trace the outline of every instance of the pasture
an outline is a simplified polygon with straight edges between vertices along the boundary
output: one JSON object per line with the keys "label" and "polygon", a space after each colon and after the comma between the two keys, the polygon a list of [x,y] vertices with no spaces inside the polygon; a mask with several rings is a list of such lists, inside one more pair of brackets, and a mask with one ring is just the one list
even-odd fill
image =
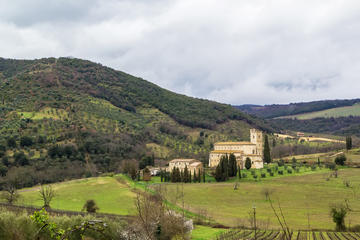
{"label": "pasture", "polygon": [[[56,195],[51,203],[51,207],[56,209],[76,211],[81,211],[86,200],[93,199],[97,204],[99,208],[99,212],[126,215],[130,215],[135,213],[134,199],[135,195],[126,184],[118,182],[114,177],[100,177],[96,178],[89,178],[53,184],[51,185],[55,191]],[[20,190],[20,199],[16,204],[29,205],[41,207],[43,204],[39,196],[39,187],[29,188]]]}
{"label": "pasture", "polygon": [[[266,198],[264,192],[269,191],[275,207],[278,211],[278,205],[279,203],[290,228],[303,230],[314,229],[333,229],[335,225],[330,217],[329,213],[330,205],[337,203],[344,203],[346,198],[353,211],[349,213],[345,220],[347,225],[351,225],[360,224],[360,203],[359,199],[360,173],[360,169],[355,169],[349,168],[340,170],[338,178],[329,177],[329,172],[322,172],[311,174],[270,179],[266,181],[248,182],[240,182],[238,185],[238,190],[234,190],[234,183],[218,183],[184,184],[179,189],[178,184],[171,184],[167,185],[167,195],[169,200],[172,201],[173,197],[179,195],[178,190],[183,189],[185,208],[195,213],[206,212],[208,216],[217,222],[230,226],[250,226],[249,215],[253,210],[253,206],[256,206],[257,218],[259,222],[258,228],[269,228],[276,229],[280,228],[269,202]],[[351,185],[347,187],[344,183],[346,181]]]}

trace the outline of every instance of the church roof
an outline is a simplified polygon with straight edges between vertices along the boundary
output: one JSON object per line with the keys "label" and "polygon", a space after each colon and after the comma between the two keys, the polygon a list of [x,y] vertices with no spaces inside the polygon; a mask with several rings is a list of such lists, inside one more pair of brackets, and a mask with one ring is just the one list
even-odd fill
{"label": "church roof", "polygon": [[216,145],[257,145],[254,143],[243,141],[239,142],[218,142],[214,144]]}
{"label": "church roof", "polygon": [[174,159],[170,161],[170,163],[179,162],[196,162],[199,160],[193,159]]}
{"label": "church roof", "polygon": [[202,165],[202,163],[200,162],[193,162],[195,163],[191,163],[190,166],[195,167]]}
{"label": "church roof", "polygon": [[210,152],[213,153],[229,153],[227,154],[234,153],[243,153],[243,151],[241,150],[214,150]]}

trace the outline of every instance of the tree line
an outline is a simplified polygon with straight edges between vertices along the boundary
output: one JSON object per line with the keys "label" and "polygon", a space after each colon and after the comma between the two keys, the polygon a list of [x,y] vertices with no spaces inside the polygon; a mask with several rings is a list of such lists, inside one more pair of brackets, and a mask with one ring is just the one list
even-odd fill
{"label": "tree line", "polygon": [[175,183],[179,182],[188,183],[194,182],[195,183],[205,182],[205,171],[201,171],[199,168],[197,172],[194,168],[193,172],[185,166],[184,170],[180,170],[179,168],[175,167],[173,168],[171,172],[163,171],[160,172],[161,183],[162,182],[171,182]]}

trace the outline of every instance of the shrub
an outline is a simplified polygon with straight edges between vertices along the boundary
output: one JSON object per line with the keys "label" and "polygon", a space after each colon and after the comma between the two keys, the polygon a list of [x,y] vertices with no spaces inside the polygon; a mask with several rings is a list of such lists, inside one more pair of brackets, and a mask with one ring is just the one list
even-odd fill
{"label": "shrub", "polygon": [[242,178],[247,178],[247,174],[245,173],[243,173],[242,176]]}
{"label": "shrub", "polygon": [[335,159],[335,163],[338,165],[344,166],[342,165],[344,165],[346,160],[346,156],[342,154],[342,155],[337,156]]}
{"label": "shrub", "polygon": [[270,172],[270,176],[274,176],[274,173],[272,172]]}
{"label": "shrub", "polygon": [[329,163],[325,166],[331,170],[335,170],[336,166],[336,164],[334,163]]}
{"label": "shrub", "polygon": [[284,165],[284,169],[287,170],[288,168],[288,166],[286,165]]}
{"label": "shrub", "polygon": [[285,164],[283,159],[280,159],[277,164],[279,165],[277,166],[281,166],[279,167],[284,166],[284,164]]}
{"label": "shrub", "polygon": [[290,174],[292,174],[292,170],[290,169],[289,169],[286,171]]}
{"label": "shrub", "polygon": [[22,166],[29,165],[29,160],[25,154],[23,153],[25,152],[18,152],[14,154],[15,164],[18,165]]}
{"label": "shrub", "polygon": [[268,173],[272,172],[272,171],[269,167],[267,170]]}
{"label": "shrub", "polygon": [[301,169],[297,168],[295,169],[296,173],[299,173],[301,171],[299,170]]}
{"label": "shrub", "polygon": [[343,231],[346,229],[345,224],[345,218],[347,214],[348,210],[347,210],[346,206],[342,205],[336,205],[330,208],[330,215],[332,216],[334,224],[335,222],[336,224],[336,231]]}
{"label": "shrub", "polygon": [[261,178],[266,178],[266,173],[261,173]]}
{"label": "shrub", "polygon": [[33,145],[33,142],[32,138],[27,136],[23,136],[22,138],[21,136],[20,142],[20,146],[23,147],[27,147]]}
{"label": "shrub", "polygon": [[312,167],[311,165],[311,170],[314,171],[318,168],[316,167],[318,166],[314,165]]}
{"label": "shrub", "polygon": [[86,212],[91,213],[96,213],[97,210],[99,210],[99,208],[94,200],[87,200],[83,207],[82,211],[86,210]]}
{"label": "shrub", "polygon": [[256,179],[259,177],[255,174],[254,176],[253,174],[253,178]]}
{"label": "shrub", "polygon": [[279,175],[283,175],[283,170],[279,170],[278,173]]}
{"label": "shrub", "polygon": [[15,138],[11,137],[12,138],[7,139],[7,144],[9,148],[16,148],[17,146],[17,144]]}
{"label": "shrub", "polygon": [[255,170],[251,170],[251,175],[255,176],[253,175],[255,175]]}
{"label": "shrub", "polygon": [[245,167],[246,169],[250,169],[252,164],[251,161],[251,160],[248,156],[245,161]]}

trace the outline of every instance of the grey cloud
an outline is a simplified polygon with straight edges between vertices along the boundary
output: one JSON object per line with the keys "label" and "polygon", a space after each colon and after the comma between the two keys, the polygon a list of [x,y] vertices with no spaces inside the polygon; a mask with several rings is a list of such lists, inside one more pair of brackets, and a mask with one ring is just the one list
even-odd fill
{"label": "grey cloud", "polygon": [[360,3],[356,0],[303,1],[271,0],[220,1],[210,0],[120,0],[34,1],[0,1],[5,7],[0,9],[0,51],[3,57],[26,58],[36,58],[50,56],[74,56],[92,60],[146,79],[168,89],[181,93],[233,104],[252,103],[281,103],[336,98],[357,98],[360,87],[358,80],[360,65],[360,50],[358,45],[360,38]]}

